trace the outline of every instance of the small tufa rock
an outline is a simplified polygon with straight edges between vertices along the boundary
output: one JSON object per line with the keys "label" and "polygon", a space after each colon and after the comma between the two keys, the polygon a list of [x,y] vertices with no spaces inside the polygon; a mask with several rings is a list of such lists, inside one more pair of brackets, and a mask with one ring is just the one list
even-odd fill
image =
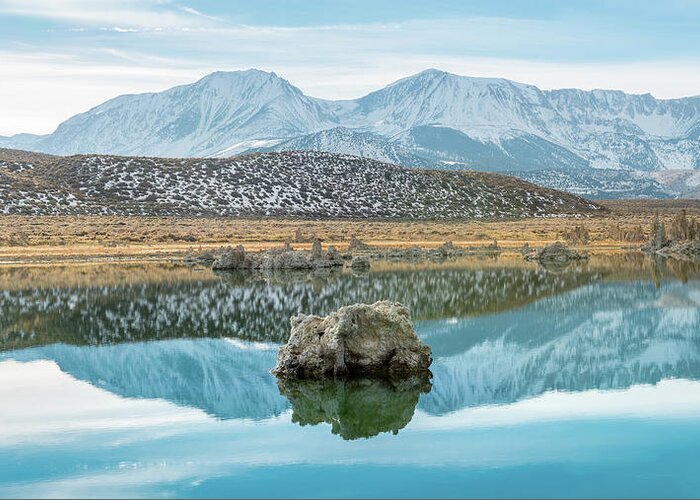
{"label": "small tufa rock", "polygon": [[658,250],[666,246],[670,242],[667,238],[666,232],[664,224],[660,220],[658,212],[656,212],[654,220],[652,224],[651,231],[651,235],[650,240],[648,244],[649,249],[652,251]]}
{"label": "small tufa rock", "polygon": [[448,241],[435,249],[435,253],[440,256],[450,256],[456,253],[456,248],[452,241]]}
{"label": "small tufa rock", "polygon": [[665,257],[670,257],[683,260],[697,261],[700,260],[700,239],[693,239],[695,240],[671,241],[661,248],[653,250],[653,253]]}
{"label": "small tufa rock", "polygon": [[329,267],[341,266],[344,260],[343,256],[339,253],[334,245],[329,245],[327,252],[325,257],[329,264]]}
{"label": "small tufa rock", "polygon": [[216,270],[237,269],[243,269],[249,267],[249,263],[243,245],[239,245],[234,248],[229,247],[224,250],[212,264],[212,269]]}
{"label": "small tufa rock", "polygon": [[572,228],[569,228],[562,231],[561,234],[564,240],[568,243],[574,245],[587,244],[590,239],[590,233],[588,229],[583,225],[577,225]]}
{"label": "small tufa rock", "polygon": [[250,267],[254,269],[277,270],[297,270],[312,269],[316,267],[315,263],[306,253],[298,251],[285,251],[281,252],[264,252],[257,254]]}
{"label": "small tufa rock", "polygon": [[299,315],[291,318],[291,335],[286,345],[280,348],[276,367],[271,372],[277,376],[299,379],[318,379],[326,377],[387,377],[397,379],[412,376],[430,377],[429,367],[432,361],[430,347],[422,343],[411,326],[409,310],[398,302],[381,301],[370,305],[359,304],[343,307],[326,317]]}
{"label": "small tufa rock", "polygon": [[484,247],[487,250],[493,251],[497,251],[501,249],[500,248],[496,239],[494,239],[491,244]]}
{"label": "small tufa rock", "polygon": [[351,268],[357,270],[370,270],[371,266],[369,258],[364,256],[357,256],[352,258],[351,264]]}
{"label": "small tufa rock", "polygon": [[211,266],[217,258],[214,252],[210,251],[201,251],[201,249],[198,253],[192,252],[188,253],[184,258],[185,265],[189,266],[200,265]]}
{"label": "small tufa rock", "polygon": [[312,243],[311,254],[311,258],[314,259],[318,259],[322,258],[322,247],[320,239],[316,237],[315,236]]}
{"label": "small tufa rock", "polygon": [[586,254],[573,251],[560,242],[555,242],[538,249],[531,249],[529,247],[521,249],[523,256],[526,260],[532,260],[544,263],[563,263],[575,260],[580,260],[589,258]]}

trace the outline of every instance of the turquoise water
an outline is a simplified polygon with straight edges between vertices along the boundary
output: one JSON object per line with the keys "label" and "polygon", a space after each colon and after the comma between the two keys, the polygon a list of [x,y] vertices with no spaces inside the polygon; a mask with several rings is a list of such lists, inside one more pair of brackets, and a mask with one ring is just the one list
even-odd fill
{"label": "turquoise water", "polygon": [[[282,275],[269,276],[227,275],[168,267],[109,269],[53,270],[0,269],[0,341],[0,497],[504,497],[700,497],[700,337],[700,275],[697,268],[649,261],[637,255],[562,269],[548,270],[501,260],[419,268],[386,268],[366,274]],[[280,387],[268,371],[287,332],[286,317],[298,310],[324,313],[344,303],[385,297],[410,304],[417,332],[434,349],[432,388],[396,387],[381,382],[331,382]]]}

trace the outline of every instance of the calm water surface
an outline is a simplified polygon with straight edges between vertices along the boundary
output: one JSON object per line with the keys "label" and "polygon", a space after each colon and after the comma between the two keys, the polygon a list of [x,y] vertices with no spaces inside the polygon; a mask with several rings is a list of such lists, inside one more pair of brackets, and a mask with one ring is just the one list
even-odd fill
{"label": "calm water surface", "polygon": [[[423,265],[379,264],[371,273],[273,274],[222,274],[170,265],[83,265],[0,269],[0,497],[223,497],[466,497],[623,497],[700,497],[700,266],[628,255],[601,258],[566,268],[542,269],[514,258],[478,259]],[[432,387],[395,386],[378,382],[279,384],[270,374],[279,344],[287,338],[289,316],[299,311],[325,314],[344,304],[384,298],[401,301],[410,307],[418,334],[434,351]]]}

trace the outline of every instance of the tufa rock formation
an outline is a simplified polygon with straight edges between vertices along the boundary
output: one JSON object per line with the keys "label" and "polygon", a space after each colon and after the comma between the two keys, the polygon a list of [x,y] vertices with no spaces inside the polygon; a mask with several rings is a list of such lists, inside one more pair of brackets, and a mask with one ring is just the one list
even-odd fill
{"label": "tufa rock formation", "polygon": [[262,252],[254,253],[246,252],[241,244],[234,248],[229,247],[221,249],[211,265],[213,270],[231,270],[254,269],[277,270],[303,270],[338,267],[343,265],[343,258],[332,245],[324,254],[319,240],[315,240],[311,254],[305,252],[292,250],[286,243],[282,249],[273,249]]}
{"label": "tufa rock formation", "polygon": [[644,230],[641,225],[636,225],[630,228],[623,228],[619,223],[615,227],[608,229],[607,236],[610,240],[629,242],[643,242],[647,237]]}
{"label": "tufa rock formation", "polygon": [[[468,250],[454,245],[452,241],[448,241],[438,247],[425,249],[424,248],[414,247],[394,249],[390,249],[372,254],[372,257],[379,259],[384,259],[404,261],[421,261],[425,260],[442,261],[449,259],[457,258],[474,252],[474,250]],[[478,249],[477,252],[484,251],[491,253],[493,250],[498,251],[497,244],[494,240],[495,246],[491,245]]]}
{"label": "tufa rock formation", "polygon": [[355,270],[370,270],[371,266],[369,258],[364,256],[357,256],[352,258],[351,264],[351,268]]}
{"label": "tufa rock formation", "polygon": [[700,224],[695,218],[688,219],[686,211],[683,210],[673,218],[668,238],[664,224],[660,221],[657,213],[652,224],[651,235],[649,242],[641,248],[648,253],[685,260],[696,260],[700,259]]}
{"label": "tufa rock formation", "polygon": [[391,379],[399,379],[418,376],[427,380],[430,376],[429,367],[432,361],[430,347],[422,343],[411,326],[409,310],[398,302],[380,301],[370,305],[358,304],[343,307],[326,317],[299,315],[291,318],[291,334],[287,344],[279,349],[277,364],[272,373],[280,377],[299,379],[319,379],[327,377],[387,377]]}
{"label": "tufa rock formation", "polygon": [[696,218],[689,219],[686,210],[683,210],[675,216],[671,224],[669,235],[671,240],[680,241],[686,241],[700,239],[700,224]]}
{"label": "tufa rock formation", "polygon": [[312,243],[311,254],[311,258],[314,259],[318,259],[322,258],[322,247],[320,239],[316,237],[314,237]]}
{"label": "tufa rock formation", "polygon": [[223,250],[219,256],[214,261],[211,268],[215,270],[236,269],[244,269],[249,265],[250,261],[247,257],[244,247],[241,245],[236,246],[238,247],[232,248],[230,247]]}
{"label": "tufa rock formation", "polygon": [[580,260],[589,258],[586,254],[573,251],[560,242],[555,242],[538,249],[532,249],[528,246],[521,247],[521,252],[526,260],[537,261],[541,263],[564,263],[575,260]]}
{"label": "tufa rock formation", "polygon": [[664,223],[660,221],[658,211],[655,215],[654,220],[652,224],[649,243],[644,248],[652,253],[666,246],[669,242],[667,237]]}
{"label": "tufa rock formation", "polygon": [[452,241],[448,241],[443,244],[435,249],[435,253],[439,256],[447,257],[457,254],[458,250],[454,245]]}

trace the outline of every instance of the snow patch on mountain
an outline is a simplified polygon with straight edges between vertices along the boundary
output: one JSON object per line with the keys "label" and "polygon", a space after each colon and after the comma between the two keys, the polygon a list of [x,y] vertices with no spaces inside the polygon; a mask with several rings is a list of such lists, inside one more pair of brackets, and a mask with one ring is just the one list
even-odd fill
{"label": "snow patch on mountain", "polygon": [[331,152],[369,158],[388,163],[392,163],[412,167],[434,167],[435,163],[414,153],[411,149],[396,142],[389,141],[377,134],[357,131],[343,127],[339,127],[281,142],[271,147],[260,146],[252,147],[250,151],[308,151]]}
{"label": "snow patch on mountain", "polygon": [[[175,159],[89,155],[68,157],[35,155],[32,169],[5,175],[8,181],[0,186],[14,196],[0,197],[0,213],[18,214],[99,213],[139,215],[187,215],[391,218],[463,218],[586,215],[598,212],[602,208],[586,200],[497,174],[411,169],[358,157],[319,152],[300,151],[280,153],[262,153],[223,159]],[[13,161],[13,151],[6,151],[0,160]],[[72,210],[63,212],[67,203]]]}
{"label": "snow patch on mountain", "polygon": [[0,146],[62,154],[95,153],[168,157],[229,156],[250,151],[303,149],[355,155],[412,166],[438,167],[450,162],[455,166],[490,171],[516,171],[598,169],[650,172],[700,168],[700,97],[657,99],[650,95],[632,95],[620,91],[567,89],[543,91],[534,86],[496,78],[471,78],[431,69],[400,80],[355,100],[331,101],[309,97],[276,74],[255,70],[213,73],[192,84],[179,86],[163,92],[120,96],[62,123],[53,134],[46,136],[19,135],[0,139]]}

